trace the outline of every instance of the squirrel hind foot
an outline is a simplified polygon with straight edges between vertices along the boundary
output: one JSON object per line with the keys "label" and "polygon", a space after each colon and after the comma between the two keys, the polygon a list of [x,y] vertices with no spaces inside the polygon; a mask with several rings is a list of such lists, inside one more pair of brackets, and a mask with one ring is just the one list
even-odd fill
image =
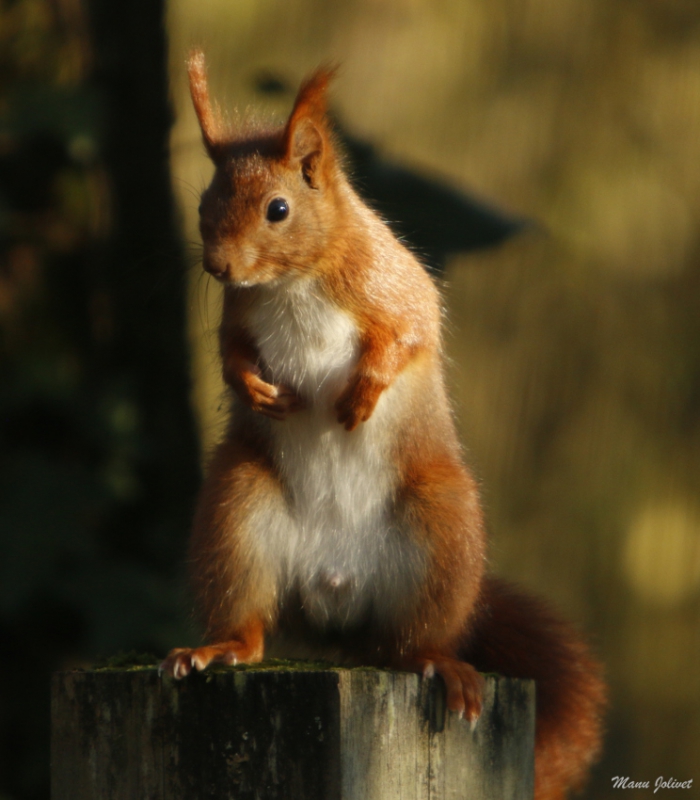
{"label": "squirrel hind foot", "polygon": [[405,663],[401,667],[422,673],[423,677],[428,678],[438,674],[444,683],[446,690],[446,702],[448,710],[456,712],[460,718],[464,718],[469,722],[471,730],[474,729],[481,714],[483,702],[484,678],[471,664],[452,657],[437,655],[431,655],[415,658],[412,663]]}
{"label": "squirrel hind foot", "polygon": [[167,674],[176,679],[186,677],[192,670],[203,671],[212,663],[218,663],[230,666],[234,666],[241,663],[255,663],[262,660],[262,652],[256,652],[239,641],[233,640],[212,645],[195,648],[177,648],[171,651],[159,667],[159,672]]}

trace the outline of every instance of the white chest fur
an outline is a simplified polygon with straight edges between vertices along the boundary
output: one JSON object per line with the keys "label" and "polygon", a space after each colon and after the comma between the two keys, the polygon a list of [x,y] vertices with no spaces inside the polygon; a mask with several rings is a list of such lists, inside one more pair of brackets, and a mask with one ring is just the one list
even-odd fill
{"label": "white chest fur", "polygon": [[249,325],[266,368],[266,379],[293,387],[309,406],[304,410],[290,415],[284,422],[266,421],[273,455],[288,498],[284,516],[256,532],[257,545],[265,548],[266,560],[276,560],[281,592],[299,591],[307,618],[320,627],[356,623],[369,611],[381,617],[391,616],[397,605],[405,605],[423,571],[423,557],[392,518],[391,504],[396,478],[392,455],[395,429],[387,390],[370,420],[349,433],[337,422],[334,404],[359,359],[359,333],[352,317],[333,305],[312,281],[289,289],[268,290],[251,315]]}
{"label": "white chest fur", "polygon": [[333,305],[315,281],[306,280],[261,291],[260,299],[251,316],[250,323],[257,345],[267,369],[267,379],[274,383],[282,383],[292,387],[307,401],[317,406],[345,383],[349,372],[357,360],[359,340],[357,328],[351,317]]}

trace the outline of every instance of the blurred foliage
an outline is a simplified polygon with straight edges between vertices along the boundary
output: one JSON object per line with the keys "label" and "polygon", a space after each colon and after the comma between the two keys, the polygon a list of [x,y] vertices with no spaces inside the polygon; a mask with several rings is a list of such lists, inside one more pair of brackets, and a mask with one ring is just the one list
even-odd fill
{"label": "blurred foliage", "polygon": [[[184,334],[184,263],[175,230],[167,167],[168,109],[166,103],[165,54],[160,2],[140,3],[141,30],[148,35],[140,48],[130,33],[106,20],[113,44],[128,55],[132,73],[104,45],[105,3],[89,3],[89,15],[73,0],[13,0],[0,6],[0,634],[4,656],[0,670],[0,794],[15,798],[48,797],[49,672],[119,648],[165,649],[188,636],[180,578],[192,496],[196,487],[198,450],[188,400],[188,378]],[[136,198],[124,184],[125,146],[138,169]],[[151,112],[136,123],[144,104]],[[118,8],[128,18],[129,3]]]}

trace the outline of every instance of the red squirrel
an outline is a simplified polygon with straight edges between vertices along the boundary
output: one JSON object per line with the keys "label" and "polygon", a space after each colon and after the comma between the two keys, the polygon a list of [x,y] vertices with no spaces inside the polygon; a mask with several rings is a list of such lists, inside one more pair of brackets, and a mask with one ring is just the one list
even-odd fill
{"label": "red squirrel", "polygon": [[210,645],[171,650],[161,668],[178,679],[215,661],[228,664],[261,662],[263,654],[326,659],[339,664],[384,666],[443,678],[448,708],[475,724],[482,707],[481,670],[537,680],[536,799],[553,800],[580,786],[599,750],[605,691],[600,668],[578,635],[539,601],[485,573],[485,532],[477,485],[464,461],[445,388],[441,339],[441,302],[434,282],[416,258],[354,191],[344,172],[327,114],[327,89],[333,71],[319,70],[302,85],[286,125],[275,130],[247,123],[232,130],[210,102],[203,54],[195,51],[188,62],[191,95],[215,174],[201,198],[200,217],[204,269],[224,285],[220,346],[225,381],[233,390],[233,411],[225,437],[213,455],[196,510],[190,552],[193,588]]}

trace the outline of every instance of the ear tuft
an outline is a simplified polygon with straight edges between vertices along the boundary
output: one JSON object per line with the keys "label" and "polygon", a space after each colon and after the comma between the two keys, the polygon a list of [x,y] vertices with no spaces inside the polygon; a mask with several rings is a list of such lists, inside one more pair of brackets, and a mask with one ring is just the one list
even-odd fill
{"label": "ear tuft", "polygon": [[221,133],[222,126],[220,115],[214,111],[210,101],[205,58],[201,50],[196,49],[191,51],[188,60],[188,73],[191,97],[200,126],[205,146],[210,157],[214,159],[219,152],[222,138]]}
{"label": "ear tuft", "polygon": [[323,120],[327,112],[327,97],[328,87],[338,71],[336,66],[321,67],[313,73],[302,85],[297,95],[292,115],[293,118],[297,114],[313,118],[317,121]]}
{"label": "ear tuft", "polygon": [[313,188],[318,188],[320,172],[331,156],[330,127],[327,118],[327,89],[337,71],[337,67],[325,67],[316,71],[303,83],[297,95],[294,106],[284,131],[284,149],[287,161],[300,164],[305,179]]}

